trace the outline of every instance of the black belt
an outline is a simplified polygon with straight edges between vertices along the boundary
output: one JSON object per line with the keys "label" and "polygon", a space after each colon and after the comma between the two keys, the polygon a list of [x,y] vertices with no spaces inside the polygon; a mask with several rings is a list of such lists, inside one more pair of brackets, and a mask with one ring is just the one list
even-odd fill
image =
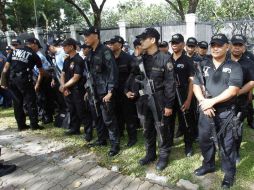
{"label": "black belt", "polygon": [[235,110],[235,105],[230,106],[218,107],[214,107],[217,113],[221,113],[226,111]]}

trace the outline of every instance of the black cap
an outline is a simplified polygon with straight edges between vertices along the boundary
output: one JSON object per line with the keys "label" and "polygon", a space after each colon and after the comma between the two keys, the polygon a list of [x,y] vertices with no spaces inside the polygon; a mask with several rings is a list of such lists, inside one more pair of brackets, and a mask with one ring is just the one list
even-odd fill
{"label": "black cap", "polygon": [[179,34],[174,34],[172,37],[171,41],[169,42],[173,43],[171,42],[175,43],[173,42],[178,43],[184,42],[184,38],[183,35],[178,33]]}
{"label": "black cap", "polygon": [[150,37],[154,38],[158,41],[160,39],[160,35],[158,31],[154,28],[146,28],[144,32],[137,36],[136,37],[136,38],[145,39],[148,37]]}
{"label": "black cap", "polygon": [[27,43],[32,43],[38,45],[39,48],[43,48],[42,47],[38,39],[34,38],[29,38],[24,41]]}
{"label": "black cap", "polygon": [[202,48],[208,49],[208,43],[205,41],[200,41],[198,44],[199,47]]}
{"label": "black cap", "polygon": [[135,47],[141,45],[140,39],[138,38],[136,38],[133,42],[133,46]]}
{"label": "black cap", "polygon": [[84,43],[85,44],[80,45],[80,48],[86,49],[84,48],[90,48],[90,46],[89,46]]}
{"label": "black cap", "polygon": [[168,43],[169,42],[163,41],[159,43],[159,47],[161,48],[165,48],[169,46]]}
{"label": "black cap", "polygon": [[84,29],[84,31],[79,34],[82,35],[82,34],[86,36],[89,36],[91,34],[95,34],[100,35],[100,31],[97,27],[91,26],[90,28]]}
{"label": "black cap", "polygon": [[62,44],[62,46],[73,45],[71,46],[76,46],[77,45],[77,41],[72,38],[67,38],[69,39],[64,40]]}
{"label": "black cap", "polygon": [[11,46],[6,46],[6,48],[4,49],[8,50],[12,50]]}
{"label": "black cap", "polygon": [[12,39],[11,41],[11,45],[21,45],[21,41],[18,39]]}
{"label": "black cap", "polygon": [[187,46],[191,45],[192,46],[197,46],[197,42],[198,43],[196,39],[197,38],[191,37],[187,39],[186,44]]}
{"label": "black cap", "polygon": [[110,44],[114,43],[119,42],[117,43],[124,44],[125,43],[124,39],[120,36],[116,35],[108,41],[110,42],[108,43],[112,43]]}
{"label": "black cap", "polygon": [[245,36],[238,34],[237,35],[233,35],[231,39],[231,43],[234,44],[245,44],[246,42],[246,38],[243,37]]}
{"label": "black cap", "polygon": [[213,43],[223,45],[226,43],[228,44],[229,43],[228,39],[225,34],[223,34],[219,33],[221,34],[217,34],[213,36],[212,37],[210,43],[211,44],[215,44]]}
{"label": "black cap", "polygon": [[63,40],[61,39],[54,39],[50,41],[49,40],[47,44],[49,45],[56,46],[60,46],[62,44]]}

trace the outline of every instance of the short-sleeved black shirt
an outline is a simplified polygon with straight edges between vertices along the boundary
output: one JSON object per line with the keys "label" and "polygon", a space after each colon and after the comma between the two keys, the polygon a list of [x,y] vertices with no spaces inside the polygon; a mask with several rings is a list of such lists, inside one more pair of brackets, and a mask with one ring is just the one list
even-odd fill
{"label": "short-sleeved black shirt", "polygon": [[7,60],[7,62],[11,63],[11,64],[10,68],[11,72],[16,72],[14,73],[25,71],[29,68],[29,70],[31,73],[33,69],[36,64],[37,69],[42,67],[42,63],[40,57],[30,48],[26,46],[23,48],[18,48],[14,50],[13,51],[8,57]]}
{"label": "short-sleeved black shirt", "polygon": [[69,57],[66,58],[64,62],[63,69],[64,74],[65,72],[65,83],[69,81],[74,75],[75,74],[77,74],[81,76],[81,79],[69,89],[71,90],[77,88],[80,90],[84,90],[84,80],[83,76],[84,68],[84,61],[81,56],[78,55],[80,54],[76,54],[75,56],[71,58]]}
{"label": "short-sleeved black shirt", "polygon": [[[206,60],[204,63],[203,70],[203,74],[205,83],[205,87],[208,92],[212,97],[216,97],[224,91],[230,86],[231,86],[242,87],[243,75],[242,69],[239,63],[231,61],[232,60],[227,60],[223,63],[216,69],[212,61],[213,60]],[[223,107],[230,106],[235,100],[235,98],[233,98],[229,100],[214,106]],[[201,85],[200,82],[196,76],[198,75],[196,75],[194,79],[194,84],[199,85]]]}
{"label": "short-sleeved black shirt", "polygon": [[189,77],[194,77],[195,73],[194,65],[193,60],[186,55],[185,56],[185,52],[183,52],[181,56],[176,60],[174,60],[173,55],[172,53],[172,58],[171,56],[173,62],[175,75],[178,76],[179,81],[176,81],[180,83],[181,84],[178,84],[180,88],[184,87],[184,88],[188,87],[189,81]]}

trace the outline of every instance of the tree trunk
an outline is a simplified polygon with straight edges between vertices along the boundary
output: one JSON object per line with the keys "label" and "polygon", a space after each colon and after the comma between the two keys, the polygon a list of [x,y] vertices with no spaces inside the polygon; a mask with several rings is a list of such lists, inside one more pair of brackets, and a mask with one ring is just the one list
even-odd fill
{"label": "tree trunk", "polygon": [[7,22],[5,14],[5,10],[6,0],[2,0],[4,1],[0,1],[0,21],[1,29],[3,32],[7,31]]}
{"label": "tree trunk", "polygon": [[199,0],[189,0],[188,12],[186,13],[196,13],[196,11]]}

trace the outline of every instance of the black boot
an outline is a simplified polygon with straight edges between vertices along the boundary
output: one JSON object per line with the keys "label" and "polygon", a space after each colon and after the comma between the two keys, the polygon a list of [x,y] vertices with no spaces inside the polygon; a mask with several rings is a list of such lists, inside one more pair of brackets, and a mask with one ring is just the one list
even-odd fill
{"label": "black boot", "polygon": [[168,163],[168,158],[163,158],[159,157],[159,160],[156,165],[156,169],[161,171],[167,167]]}
{"label": "black boot", "polygon": [[108,153],[109,156],[112,157],[118,154],[120,150],[120,146],[118,145],[112,145],[112,146],[109,152]]}
{"label": "black boot", "polygon": [[232,188],[234,181],[234,177],[230,175],[225,174],[224,178],[222,182],[221,187],[224,189],[230,189],[231,186]]}
{"label": "black boot", "polygon": [[136,144],[137,140],[137,135],[136,126],[132,124],[128,124],[127,127],[126,127],[129,139],[127,145],[129,147],[130,147]]}
{"label": "black boot", "polygon": [[37,124],[32,124],[30,125],[32,130],[41,130],[46,129],[44,127]]}
{"label": "black boot", "polygon": [[30,129],[30,126],[25,124],[25,125],[22,126],[18,126],[18,131],[24,131]]}
{"label": "black boot", "polygon": [[7,175],[11,173],[16,170],[16,165],[6,165],[0,164],[0,177]]}
{"label": "black boot", "polygon": [[139,160],[139,163],[141,166],[146,165],[156,160],[156,155],[146,154],[146,156]]}

